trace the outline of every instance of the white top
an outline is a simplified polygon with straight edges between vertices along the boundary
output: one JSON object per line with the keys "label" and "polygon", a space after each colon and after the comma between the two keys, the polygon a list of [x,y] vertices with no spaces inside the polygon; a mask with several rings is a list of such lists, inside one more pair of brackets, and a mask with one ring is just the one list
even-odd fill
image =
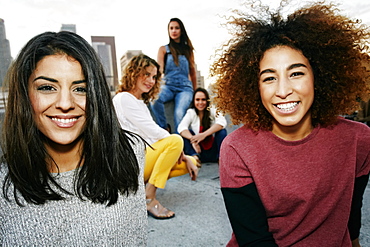
{"label": "white top", "polygon": [[121,92],[113,97],[113,102],[117,116],[119,120],[121,127],[126,130],[133,132],[139,135],[146,141],[150,144],[152,144],[170,135],[168,131],[165,130],[155,123],[146,104],[145,104],[143,100],[139,100],[133,95],[127,92]]}
{"label": "white top", "polygon": [[[178,133],[180,133],[185,130],[187,129],[191,129],[195,134],[199,134],[200,124],[200,119],[198,115],[196,113],[195,109],[191,108],[189,109],[188,109],[185,115],[181,121],[177,129]],[[219,114],[216,117],[216,109],[213,107],[211,107],[210,110],[211,126],[215,125],[213,124],[218,124],[225,128],[227,124],[226,118],[223,115]]]}

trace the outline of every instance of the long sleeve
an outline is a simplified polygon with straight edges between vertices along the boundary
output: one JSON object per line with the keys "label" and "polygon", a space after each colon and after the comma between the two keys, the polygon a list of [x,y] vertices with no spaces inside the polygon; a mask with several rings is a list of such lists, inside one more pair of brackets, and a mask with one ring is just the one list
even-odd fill
{"label": "long sleeve", "polygon": [[211,116],[214,117],[214,124],[218,124],[222,126],[224,128],[226,127],[227,123],[227,121],[225,117],[219,113],[217,116],[215,107],[210,109],[211,113]]}
{"label": "long sleeve", "polygon": [[[191,129],[193,130],[195,134],[199,134],[200,120],[198,116],[193,108],[189,109],[188,109],[185,115],[179,125],[177,130],[179,134],[180,133],[187,129]],[[210,114],[212,125],[217,124],[218,124],[224,128],[226,127],[227,123],[226,119],[223,115],[219,114],[217,116],[216,111],[216,110],[213,106],[210,110]]]}
{"label": "long sleeve", "polygon": [[[190,126],[190,128],[195,132],[199,132],[199,117],[197,115],[194,109],[188,109],[185,115],[178,126],[177,132],[180,133],[185,130],[188,130]],[[193,126],[198,126],[196,129],[192,129],[195,127]]]}
{"label": "long sleeve", "polygon": [[240,188],[221,188],[230,222],[237,241],[239,246],[264,247],[277,246],[272,235],[268,230],[269,229],[265,210],[257,191],[255,184],[252,183]]}
{"label": "long sleeve", "polygon": [[139,100],[129,93],[124,92],[118,94],[113,98],[113,102],[121,127],[132,132],[136,133],[142,137],[150,144],[162,139],[170,135],[167,131],[158,126],[153,119],[147,107],[142,100]]}
{"label": "long sleeve", "polygon": [[349,219],[348,226],[351,238],[351,240],[353,240],[359,237],[360,233],[361,223],[361,211],[363,203],[362,204],[363,199],[363,195],[367,185],[369,178],[369,174],[356,178],[354,188],[350,217]]}

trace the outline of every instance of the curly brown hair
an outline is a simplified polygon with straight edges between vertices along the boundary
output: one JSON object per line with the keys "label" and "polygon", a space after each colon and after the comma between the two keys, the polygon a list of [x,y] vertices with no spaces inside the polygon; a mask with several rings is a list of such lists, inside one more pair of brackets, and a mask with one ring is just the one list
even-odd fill
{"label": "curly brown hair", "polygon": [[140,54],[131,58],[129,62],[124,69],[122,78],[117,90],[116,89],[116,93],[122,92],[126,92],[130,91],[136,87],[136,83],[139,76],[145,75],[147,68],[154,65],[157,69],[156,81],[154,85],[151,90],[147,93],[142,93],[142,98],[145,104],[147,104],[156,98],[159,92],[160,88],[160,83],[161,73],[159,69],[159,64],[155,60],[144,54]]}
{"label": "curly brown hair", "polygon": [[300,9],[289,15],[284,19],[281,13],[290,1],[282,1],[275,14],[267,7],[254,0],[246,2],[256,13],[261,14],[260,18],[236,10],[237,17],[232,17],[227,23],[233,27],[234,38],[224,45],[225,49],[221,51],[218,58],[211,67],[211,73],[216,79],[213,89],[216,95],[214,99],[219,111],[230,114],[233,124],[245,124],[254,130],[265,129],[271,130],[273,119],[262,104],[259,92],[259,64],[266,50],[278,46],[287,46],[300,51],[309,61],[314,73],[314,101],[311,107],[312,122],[313,126],[322,125],[327,126],[336,122],[338,115],[351,113],[358,109],[360,99],[365,99],[369,97],[370,88],[369,83],[370,74],[369,67],[369,46],[370,29],[358,20],[353,20],[340,14],[336,5],[323,2],[315,3]]}

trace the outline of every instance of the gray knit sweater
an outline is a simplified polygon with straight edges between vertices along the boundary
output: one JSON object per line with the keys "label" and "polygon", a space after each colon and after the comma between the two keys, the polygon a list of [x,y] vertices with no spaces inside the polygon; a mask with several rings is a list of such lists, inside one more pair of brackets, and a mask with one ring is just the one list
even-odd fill
{"label": "gray knit sweater", "polygon": [[[120,195],[117,203],[109,207],[99,204],[95,204],[88,200],[82,201],[76,196],[64,195],[67,200],[57,201],[50,201],[42,205],[28,204],[22,201],[26,207],[21,207],[16,204],[14,200],[10,202],[6,201],[0,189],[0,246],[147,246],[147,218],[145,200],[144,186],[141,178],[140,188],[136,194],[130,194],[128,197]],[[69,191],[73,191],[73,180],[77,170],[61,173],[56,176],[56,180],[61,186]],[[143,177],[144,153],[144,146],[141,144],[133,146],[141,169],[140,177]],[[6,167],[0,170],[0,184],[2,189],[3,182],[6,172]]]}

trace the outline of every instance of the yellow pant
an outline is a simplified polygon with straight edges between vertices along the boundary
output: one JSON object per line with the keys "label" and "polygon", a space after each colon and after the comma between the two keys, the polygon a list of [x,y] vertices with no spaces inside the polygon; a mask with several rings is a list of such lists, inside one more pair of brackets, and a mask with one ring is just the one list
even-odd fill
{"label": "yellow pant", "polygon": [[[183,149],[183,141],[181,135],[173,134],[152,144],[152,148],[147,146],[146,151],[146,158],[144,170],[144,177],[145,183],[149,182],[149,183],[154,185],[155,187],[163,189],[165,187],[167,180],[173,177],[180,176],[188,173],[186,162],[182,161],[179,165],[177,162]],[[195,158],[190,157],[193,163],[196,164]]]}

